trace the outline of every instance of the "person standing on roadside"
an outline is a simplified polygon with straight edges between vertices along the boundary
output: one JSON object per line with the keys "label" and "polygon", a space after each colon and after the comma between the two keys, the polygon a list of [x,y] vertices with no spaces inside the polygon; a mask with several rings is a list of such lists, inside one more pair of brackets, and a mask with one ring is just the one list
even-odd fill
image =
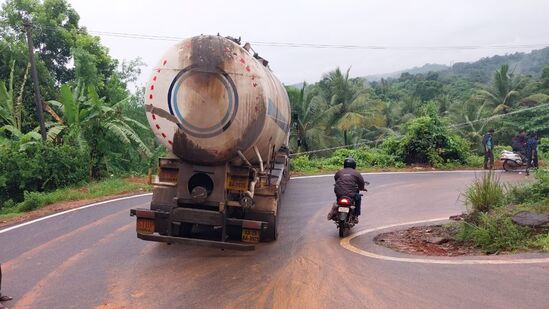
{"label": "person standing on roadside", "polygon": [[493,149],[494,145],[493,138],[494,129],[489,129],[487,133],[484,136],[482,141],[484,149],[484,169],[493,169],[494,165],[494,158]]}
{"label": "person standing on roadside", "polygon": [[[1,263],[0,265],[0,302],[4,302],[12,300],[12,298],[6,295],[2,295],[1,290],[2,276]],[[0,303],[0,308],[6,308],[1,304]]]}
{"label": "person standing on roadside", "polygon": [[536,133],[531,133],[528,138],[527,141],[526,148],[527,166],[527,170],[532,167],[537,168],[538,166],[538,153],[537,149],[538,145],[538,137]]}

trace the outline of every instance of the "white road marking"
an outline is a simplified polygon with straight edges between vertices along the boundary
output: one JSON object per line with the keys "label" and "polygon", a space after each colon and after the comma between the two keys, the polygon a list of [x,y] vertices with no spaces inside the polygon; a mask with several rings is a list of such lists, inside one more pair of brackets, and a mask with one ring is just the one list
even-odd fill
{"label": "white road marking", "polygon": [[91,207],[97,206],[108,203],[129,199],[152,195],[152,193],[147,193],[143,194],[135,195],[113,199],[95,203],[82,206],[57,213],[43,217],[39,218],[26,222],[1,230],[0,229],[0,234],[5,233],[12,230],[38,222],[69,213],[83,209]]}
{"label": "white road marking", "polygon": [[[486,172],[483,170],[455,170],[453,171],[428,171],[406,172],[365,172],[360,174],[365,175],[388,175],[409,174],[430,174],[453,173],[473,173]],[[333,174],[312,175],[304,176],[299,176],[291,177],[291,179],[303,179],[314,178],[329,177],[333,177],[335,173]],[[498,172],[503,172],[501,171],[495,171]]]}
{"label": "white road marking", "polygon": [[[359,236],[369,233],[390,228],[402,226],[433,222],[448,220],[445,216],[444,218],[439,218],[402,223],[387,225],[375,228],[366,229],[353,234],[341,240],[340,245],[346,249],[353,252],[368,257],[388,261],[402,262],[415,263],[434,264],[459,265],[476,265],[489,264],[493,265],[510,264],[526,264],[549,263],[549,258],[534,258],[502,259],[464,259],[448,258],[442,259],[414,258],[387,256],[374,253],[356,247],[351,244],[351,240]],[[506,258],[511,256],[501,256]]]}

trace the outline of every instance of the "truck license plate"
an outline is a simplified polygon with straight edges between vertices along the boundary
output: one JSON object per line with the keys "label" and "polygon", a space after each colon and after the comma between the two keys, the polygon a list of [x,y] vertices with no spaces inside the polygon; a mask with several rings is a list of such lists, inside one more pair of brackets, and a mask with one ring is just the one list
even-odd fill
{"label": "truck license plate", "polygon": [[153,219],[141,218],[137,218],[136,227],[136,231],[140,233],[149,234],[153,234],[155,230],[155,224]]}
{"label": "truck license plate", "polygon": [[338,210],[340,212],[348,213],[349,212],[349,208],[345,207],[339,207]]}
{"label": "truck license plate", "polygon": [[259,230],[247,229],[242,229],[242,231],[241,240],[245,242],[256,243],[258,243],[260,240],[260,232]]}

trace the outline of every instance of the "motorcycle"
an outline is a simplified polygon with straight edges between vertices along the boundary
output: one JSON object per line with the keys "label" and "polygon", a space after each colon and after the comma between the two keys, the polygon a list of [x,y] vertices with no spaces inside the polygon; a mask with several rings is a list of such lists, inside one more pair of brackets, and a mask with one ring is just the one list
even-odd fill
{"label": "motorcycle", "polygon": [[528,172],[528,165],[527,160],[518,153],[511,151],[503,150],[501,153],[500,157],[500,161],[502,161],[503,167],[504,170],[508,172],[512,171],[516,171],[524,169],[527,174]]}
{"label": "motorcycle", "polygon": [[[339,231],[339,237],[345,237],[353,226],[357,223],[357,217],[355,214],[355,199],[343,196],[338,199],[334,204],[333,208],[335,212],[332,218],[335,222]],[[360,196],[364,196],[361,193]]]}

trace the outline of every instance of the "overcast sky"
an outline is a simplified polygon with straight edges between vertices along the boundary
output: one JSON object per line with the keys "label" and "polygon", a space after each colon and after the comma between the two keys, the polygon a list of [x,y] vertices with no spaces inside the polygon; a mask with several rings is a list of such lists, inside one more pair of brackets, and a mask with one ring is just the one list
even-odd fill
{"label": "overcast sky", "polygon": [[[177,37],[188,37],[200,34],[216,34],[241,36],[243,41],[260,42],[284,42],[341,45],[382,46],[386,49],[309,48],[256,46],[255,50],[268,60],[272,69],[283,83],[291,84],[303,81],[313,82],[319,80],[322,74],[337,67],[347,68],[352,65],[351,76],[359,76],[391,72],[428,63],[450,64],[463,61],[473,61],[482,57],[519,51],[528,51],[549,45],[549,0],[497,1],[470,0],[448,1],[443,0],[363,1],[301,1],[297,0],[255,1],[222,1],[202,0],[198,1],[128,0],[69,0],[81,17],[81,24],[91,31],[112,32]],[[109,47],[111,55],[119,59],[132,59],[140,56],[148,65],[154,64],[174,41],[108,37],[101,35],[103,44]],[[431,47],[474,46],[474,49],[433,48]],[[150,67],[143,70],[142,82],[149,76]]]}

